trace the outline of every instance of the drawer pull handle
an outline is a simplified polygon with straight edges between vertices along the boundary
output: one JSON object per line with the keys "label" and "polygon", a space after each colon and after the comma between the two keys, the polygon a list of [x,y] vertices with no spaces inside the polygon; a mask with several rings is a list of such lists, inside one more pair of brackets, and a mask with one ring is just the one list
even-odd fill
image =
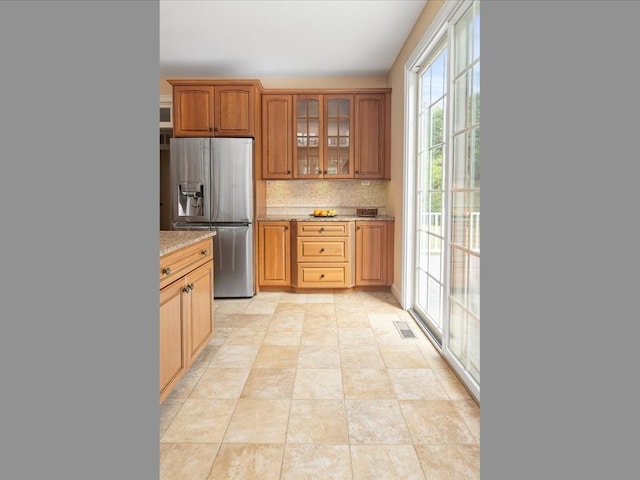
{"label": "drawer pull handle", "polygon": [[207,256],[208,254],[208,250],[204,249],[206,250],[202,250],[201,252],[202,256]]}
{"label": "drawer pull handle", "polygon": [[162,272],[162,273],[166,275],[170,275],[171,273],[171,269],[169,267],[165,267]]}

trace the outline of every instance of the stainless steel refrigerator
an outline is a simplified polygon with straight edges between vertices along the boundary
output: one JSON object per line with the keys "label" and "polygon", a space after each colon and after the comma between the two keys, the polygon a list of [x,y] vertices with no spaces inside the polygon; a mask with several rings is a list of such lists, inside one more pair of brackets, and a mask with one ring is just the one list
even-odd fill
{"label": "stainless steel refrigerator", "polygon": [[215,230],[214,245],[214,298],[251,297],[255,295],[254,273],[253,178],[253,138],[171,138],[170,143],[170,171],[172,223],[172,230]]}

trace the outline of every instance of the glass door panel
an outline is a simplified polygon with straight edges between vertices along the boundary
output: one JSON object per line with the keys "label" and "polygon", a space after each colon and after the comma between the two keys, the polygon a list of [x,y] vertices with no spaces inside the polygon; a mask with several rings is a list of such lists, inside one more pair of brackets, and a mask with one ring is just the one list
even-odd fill
{"label": "glass door panel", "polygon": [[352,160],[352,152],[350,138],[352,130],[351,126],[353,119],[352,111],[353,105],[353,100],[352,96],[337,96],[325,95],[326,105],[326,157],[324,175],[329,176],[347,178],[351,176]]}
{"label": "glass door panel", "polygon": [[299,177],[317,177],[322,175],[321,154],[322,147],[321,140],[321,107],[319,98],[296,97],[296,145],[295,154],[296,155],[294,176]]}

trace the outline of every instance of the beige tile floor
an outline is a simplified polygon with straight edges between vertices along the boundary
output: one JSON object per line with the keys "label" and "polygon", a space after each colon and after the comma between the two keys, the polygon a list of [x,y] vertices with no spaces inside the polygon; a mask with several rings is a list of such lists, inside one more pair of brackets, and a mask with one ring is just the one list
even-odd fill
{"label": "beige tile floor", "polygon": [[[390,293],[354,293],[336,294],[261,293],[250,299],[215,299],[215,336],[160,408],[160,476],[161,480],[377,479],[479,479],[480,409],[409,315],[403,311]],[[402,338],[392,321],[406,321],[417,338]]]}

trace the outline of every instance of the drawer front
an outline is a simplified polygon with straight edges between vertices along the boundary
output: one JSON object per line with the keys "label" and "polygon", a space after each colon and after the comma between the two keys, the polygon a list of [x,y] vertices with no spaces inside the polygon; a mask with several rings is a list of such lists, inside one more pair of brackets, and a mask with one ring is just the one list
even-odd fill
{"label": "drawer front", "polygon": [[213,260],[213,243],[211,238],[209,238],[165,255],[160,258],[159,271],[160,288],[174,281],[200,265]]}
{"label": "drawer front", "polygon": [[323,238],[299,237],[297,240],[297,260],[305,262],[345,262],[349,261],[349,237]]}
{"label": "drawer front", "polygon": [[349,282],[350,275],[349,264],[326,264],[322,265],[316,264],[302,264],[298,263],[298,287],[317,288],[329,287],[346,288],[350,287]]}
{"label": "drawer front", "polygon": [[348,225],[349,222],[336,222],[332,221],[318,222],[297,222],[297,236],[348,236],[349,232]]}

